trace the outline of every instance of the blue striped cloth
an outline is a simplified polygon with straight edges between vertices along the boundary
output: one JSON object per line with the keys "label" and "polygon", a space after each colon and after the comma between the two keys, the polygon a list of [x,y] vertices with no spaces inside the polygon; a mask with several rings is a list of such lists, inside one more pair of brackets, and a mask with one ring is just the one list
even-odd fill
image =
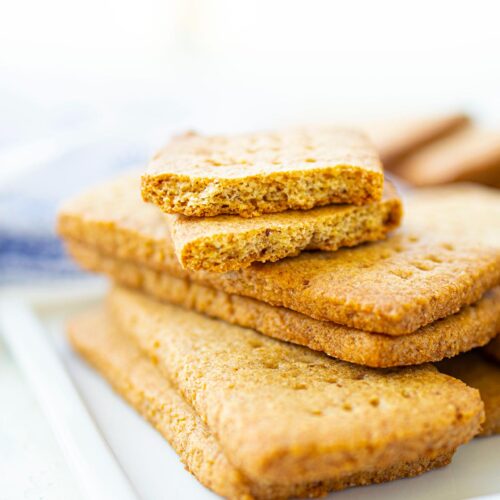
{"label": "blue striped cloth", "polygon": [[65,254],[62,244],[55,232],[55,220],[58,207],[63,200],[79,192],[86,187],[99,182],[133,166],[144,164],[149,154],[149,144],[117,140],[111,141],[107,140],[69,147],[57,157],[27,173],[17,177],[6,185],[0,185],[0,285],[5,285],[43,281],[72,276],[80,272]]}

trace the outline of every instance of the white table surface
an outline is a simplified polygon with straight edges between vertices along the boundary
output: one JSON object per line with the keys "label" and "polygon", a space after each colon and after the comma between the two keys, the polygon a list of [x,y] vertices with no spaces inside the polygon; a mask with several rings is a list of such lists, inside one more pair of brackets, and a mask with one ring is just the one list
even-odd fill
{"label": "white table surface", "polygon": [[0,345],[0,399],[1,403],[0,420],[0,500],[33,500],[37,499],[64,500],[80,499],[78,489],[51,431],[31,391],[3,345]]}

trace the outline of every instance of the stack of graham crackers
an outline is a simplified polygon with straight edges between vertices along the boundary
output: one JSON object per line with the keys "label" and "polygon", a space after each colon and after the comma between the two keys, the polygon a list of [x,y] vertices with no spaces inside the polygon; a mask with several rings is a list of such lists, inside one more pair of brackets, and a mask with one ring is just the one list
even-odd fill
{"label": "stack of graham crackers", "polygon": [[[490,233],[498,229],[499,196],[493,191],[471,187],[435,188],[410,196],[401,228],[402,203],[395,189],[385,180],[376,149],[363,134],[347,129],[315,127],[267,133],[206,137],[191,133],[176,138],[155,156],[145,173],[124,176],[69,201],[59,213],[59,230],[75,260],[87,269],[109,275],[115,284],[102,308],[74,318],[68,330],[72,345],[104,376],[121,395],[163,434],[198,481],[227,498],[281,498],[321,495],[331,490],[413,476],[448,463],[456,449],[481,432],[499,431],[499,368],[492,364],[498,394],[479,387],[486,403],[487,421],[479,392],[430,364],[486,344],[500,332],[500,245]],[[484,375],[482,356],[475,351],[465,359],[460,355],[442,366],[446,370],[466,379],[474,369]]]}

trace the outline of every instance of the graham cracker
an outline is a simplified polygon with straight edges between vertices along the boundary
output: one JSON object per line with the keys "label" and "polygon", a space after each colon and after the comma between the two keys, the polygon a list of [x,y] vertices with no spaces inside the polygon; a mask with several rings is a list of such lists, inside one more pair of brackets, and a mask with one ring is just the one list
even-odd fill
{"label": "graham cracker", "polygon": [[182,214],[188,216],[211,216],[223,214],[235,214],[246,217],[289,210],[305,210],[334,203],[362,204],[380,199],[382,195],[383,179],[383,170],[375,148],[363,133],[354,130],[335,127],[306,127],[275,132],[266,132],[234,135],[204,136],[194,133],[188,133],[175,138],[154,156],[142,178],[142,192],[144,199],[158,205],[164,212]]}
{"label": "graham cracker", "polygon": [[464,308],[459,312],[421,328],[409,335],[392,336],[359,330],[330,322],[317,320],[286,308],[273,306],[251,298],[230,294],[136,264],[103,256],[94,250],[75,243],[70,243],[68,248],[76,261],[91,271],[104,273],[121,285],[140,290],[157,299],[181,306],[241,326],[251,328],[267,336],[305,346],[342,360],[373,367],[388,367],[419,364],[443,359],[485,344],[500,332],[500,287],[491,290],[475,304]]}
{"label": "graham cracker", "polygon": [[254,262],[274,262],[283,258],[297,255],[304,250],[321,250],[334,251],[341,247],[352,247],[364,242],[375,241],[385,238],[388,232],[399,225],[402,215],[401,201],[393,186],[386,182],[383,199],[360,206],[352,205],[331,205],[304,211],[289,211],[250,218],[245,218],[235,215],[221,215],[213,217],[188,217],[181,215],[168,215],[176,255],[183,268],[194,270],[202,269],[217,272],[224,272],[246,268]]}
{"label": "graham cracker", "polygon": [[469,181],[478,182],[493,186],[500,187],[500,132],[469,127],[455,133],[440,141],[418,151],[397,165],[397,172],[400,177],[414,185],[418,186],[435,185],[461,181]]}
{"label": "graham cracker", "polygon": [[452,113],[435,116],[407,118],[403,117],[381,120],[364,125],[363,128],[374,142],[379,152],[384,168],[393,170],[401,160],[422,148],[443,138],[464,127],[470,123],[470,118],[464,113]]}
{"label": "graham cracker", "polygon": [[485,406],[485,411],[486,419],[482,427],[481,435],[485,436],[500,433],[500,366],[484,357],[478,350],[473,351],[442,362],[437,365],[439,370],[452,376],[464,381],[466,384],[479,390],[480,394]]}
{"label": "graham cracker", "polygon": [[107,308],[113,320],[153,361],[164,376],[170,379],[185,400],[189,403],[215,436],[230,463],[251,480],[266,483],[319,481],[327,477],[336,477],[365,470],[380,470],[398,463],[426,458],[431,460],[467,441],[476,434],[483,419],[483,406],[477,391],[457,380],[442,374],[429,365],[400,369],[376,370],[335,360],[315,351],[275,340],[252,331],[173,306],[159,303],[141,294],[117,288],[108,295]]}
{"label": "graham cracker", "polygon": [[[274,305],[288,308],[317,319],[330,321],[362,330],[397,335],[411,333],[424,326],[458,311],[463,307],[478,301],[485,292],[500,283],[500,251],[477,242],[465,241],[463,237],[447,233],[449,211],[436,212],[430,220],[426,209],[420,214],[418,202],[414,203],[403,225],[384,241],[334,252],[304,252],[296,257],[284,259],[276,263],[254,264],[246,269],[224,273],[183,270],[176,257],[165,215],[154,206],[143,203],[138,194],[138,180],[132,175],[99,187],[70,201],[60,212],[58,223],[59,232],[65,239],[82,243],[97,250],[103,255],[126,260],[219,289],[227,293],[247,296]],[[477,221],[468,221],[469,199],[465,197],[461,210],[464,222],[464,232]]]}
{"label": "graham cracker", "polygon": [[95,310],[79,316],[70,321],[68,336],[75,349],[105,377],[119,394],[160,432],[171,445],[187,468],[201,483],[218,494],[230,499],[279,499],[293,497],[312,497],[321,496],[332,490],[338,490],[348,487],[388,481],[404,477],[410,477],[449,463],[454,450],[444,447],[441,454],[431,459],[423,457],[408,463],[400,462],[388,467],[371,470],[361,470],[341,476],[328,475],[321,481],[301,483],[292,482],[270,483],[249,480],[229,462],[216,438],[191,405],[186,402],[167,378],[163,377],[154,362],[141,352],[136,345],[119,330],[101,310]]}

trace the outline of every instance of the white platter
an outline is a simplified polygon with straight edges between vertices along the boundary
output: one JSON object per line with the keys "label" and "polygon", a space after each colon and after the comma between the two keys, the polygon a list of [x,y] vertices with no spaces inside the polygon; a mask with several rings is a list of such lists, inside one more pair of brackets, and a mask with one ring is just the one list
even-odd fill
{"label": "white platter", "polygon": [[[175,454],[161,436],[119,398],[99,376],[74,354],[65,339],[64,324],[69,315],[101,300],[103,293],[102,287],[77,287],[73,285],[66,290],[62,287],[51,294],[32,294],[23,298],[24,303],[33,311],[49,342],[69,374],[72,381],[107,445],[136,492],[138,497],[146,500],[169,499],[215,499],[215,495],[203,487],[185,470]],[[328,498],[339,500],[355,499],[386,500],[394,499],[417,500],[423,499],[454,500],[478,497],[500,498],[500,436],[478,439],[460,448],[450,466],[427,473],[417,478],[401,480],[381,485],[357,488],[331,494]]]}

